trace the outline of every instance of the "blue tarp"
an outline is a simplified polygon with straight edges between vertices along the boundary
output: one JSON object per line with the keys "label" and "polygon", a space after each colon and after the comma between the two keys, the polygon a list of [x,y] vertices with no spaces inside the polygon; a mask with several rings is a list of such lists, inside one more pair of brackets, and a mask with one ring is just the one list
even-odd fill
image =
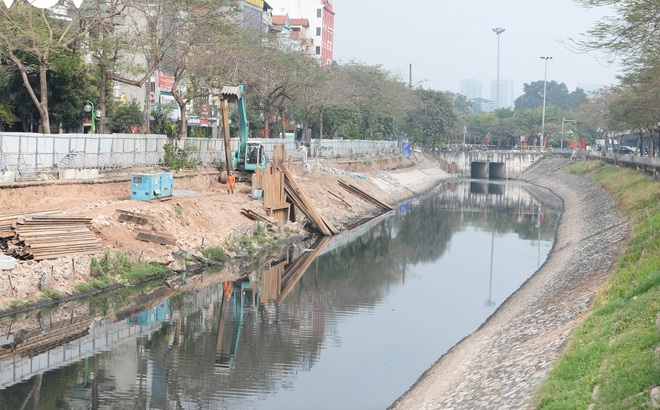
{"label": "blue tarp", "polygon": [[403,142],[402,147],[402,151],[403,155],[407,156],[409,159],[412,158],[411,148],[411,144],[408,142]]}

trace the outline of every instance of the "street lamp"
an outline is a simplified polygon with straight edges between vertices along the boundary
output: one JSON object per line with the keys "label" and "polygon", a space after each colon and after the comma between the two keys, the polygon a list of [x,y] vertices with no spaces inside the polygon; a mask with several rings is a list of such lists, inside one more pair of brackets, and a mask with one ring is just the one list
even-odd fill
{"label": "street lamp", "polygon": [[499,65],[500,45],[500,34],[504,32],[506,30],[503,28],[498,27],[491,30],[497,34],[497,45],[498,43],[497,50],[497,66],[496,89],[496,108],[500,108],[499,91],[500,93],[500,82],[499,73],[500,69]]}
{"label": "street lamp", "polygon": [[90,113],[91,119],[91,125],[90,130],[93,135],[95,132],[95,124],[96,120],[99,120],[101,116],[101,110],[95,110],[94,104],[90,101],[88,99],[85,103],[84,107],[84,111]]}
{"label": "street lamp", "polygon": [[[560,148],[564,149],[563,148],[564,130],[564,126],[565,122],[577,122],[577,120],[572,120],[562,119],[561,129],[561,133]],[[569,131],[572,135],[572,131],[570,130]]]}
{"label": "street lamp", "polygon": [[544,136],[545,115],[546,107],[546,103],[547,81],[547,63],[549,59],[552,59],[552,57],[547,57],[541,56],[540,58],[544,60],[545,60],[545,64],[544,85],[543,102],[542,115],[541,140],[539,142],[539,150],[541,150]]}

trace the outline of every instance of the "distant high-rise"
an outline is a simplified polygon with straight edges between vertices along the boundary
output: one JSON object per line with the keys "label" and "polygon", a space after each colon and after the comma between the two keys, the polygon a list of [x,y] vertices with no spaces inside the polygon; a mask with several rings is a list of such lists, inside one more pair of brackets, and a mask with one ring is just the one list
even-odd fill
{"label": "distant high-rise", "polygon": [[478,98],[482,98],[482,85],[481,81],[474,79],[465,79],[461,81],[460,88],[460,93],[465,96],[466,96],[468,100],[474,100]]}
{"label": "distant high-rise", "polygon": [[491,100],[496,101],[496,99],[499,98],[499,104],[496,102],[496,106],[500,108],[512,107],[514,98],[513,97],[514,90],[514,85],[513,81],[500,79],[499,82],[499,95],[497,88],[497,80],[493,80],[491,83]]}

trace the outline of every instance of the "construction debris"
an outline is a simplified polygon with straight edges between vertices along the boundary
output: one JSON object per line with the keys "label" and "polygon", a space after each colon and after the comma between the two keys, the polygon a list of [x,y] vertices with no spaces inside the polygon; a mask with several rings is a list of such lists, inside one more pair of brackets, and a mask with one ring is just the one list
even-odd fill
{"label": "construction debris", "polygon": [[382,202],[361,190],[353,185],[348,184],[340,180],[338,182],[340,186],[341,186],[349,192],[357,197],[373,204],[385,211],[389,211],[395,209],[389,205]]}
{"label": "construction debris", "polygon": [[128,222],[140,225],[148,225],[151,221],[150,217],[147,215],[137,213],[130,211],[117,209],[116,211],[119,213],[119,216],[117,217],[118,221],[124,222]]}
{"label": "construction debris", "polygon": [[314,206],[305,195],[286,165],[283,163],[277,168],[284,173],[285,178],[284,183],[285,191],[292,203],[305,214],[305,215],[323,235],[327,236],[336,235],[339,231],[316,211]]}
{"label": "construction debris", "polygon": [[276,222],[267,217],[256,212],[248,209],[243,208],[242,210],[241,208],[241,214],[253,220],[260,221],[265,221],[275,226]]}
{"label": "construction debris", "polygon": [[176,238],[169,234],[152,230],[140,229],[139,228],[135,230],[136,234],[137,234],[136,239],[147,242],[151,242],[166,245],[176,245]]}

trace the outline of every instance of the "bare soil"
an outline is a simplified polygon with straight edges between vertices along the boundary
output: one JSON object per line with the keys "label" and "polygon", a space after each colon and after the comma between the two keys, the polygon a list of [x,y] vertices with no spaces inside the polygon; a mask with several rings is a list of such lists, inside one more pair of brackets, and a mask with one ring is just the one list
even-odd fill
{"label": "bare soil", "polygon": [[[265,215],[262,201],[252,199],[250,184],[238,182],[235,195],[228,195],[225,184],[219,182],[219,173],[214,169],[199,169],[192,172],[176,172],[172,198],[166,201],[145,202],[130,199],[130,172],[107,174],[93,181],[36,181],[0,188],[0,215],[11,215],[60,209],[64,214],[91,217],[93,232],[102,243],[103,250],[126,253],[135,261],[164,263],[174,270],[183,269],[184,255],[198,252],[200,248],[226,245],[231,238],[251,233],[256,223],[241,214],[241,209],[248,209]],[[337,228],[341,229],[356,220],[377,212],[374,206],[352,195],[339,186],[338,181],[342,180],[358,187],[381,201],[391,204],[429,189],[451,175],[441,170],[437,163],[417,152],[412,161],[404,157],[382,158],[363,158],[354,161],[310,160],[311,172],[296,162],[293,172],[301,188],[320,213]],[[0,271],[0,311],[9,309],[16,301],[36,301],[43,297],[39,284],[44,277],[48,287],[67,295],[74,294],[74,285],[88,279],[91,259],[101,254],[91,255],[74,255],[46,261],[17,261],[17,267],[10,271]],[[136,239],[136,228],[146,228],[169,234],[176,238],[176,245],[161,245]],[[274,228],[280,237],[309,235],[303,215],[299,213],[297,222]],[[118,221],[119,209],[148,215],[151,222],[147,227]]]}

